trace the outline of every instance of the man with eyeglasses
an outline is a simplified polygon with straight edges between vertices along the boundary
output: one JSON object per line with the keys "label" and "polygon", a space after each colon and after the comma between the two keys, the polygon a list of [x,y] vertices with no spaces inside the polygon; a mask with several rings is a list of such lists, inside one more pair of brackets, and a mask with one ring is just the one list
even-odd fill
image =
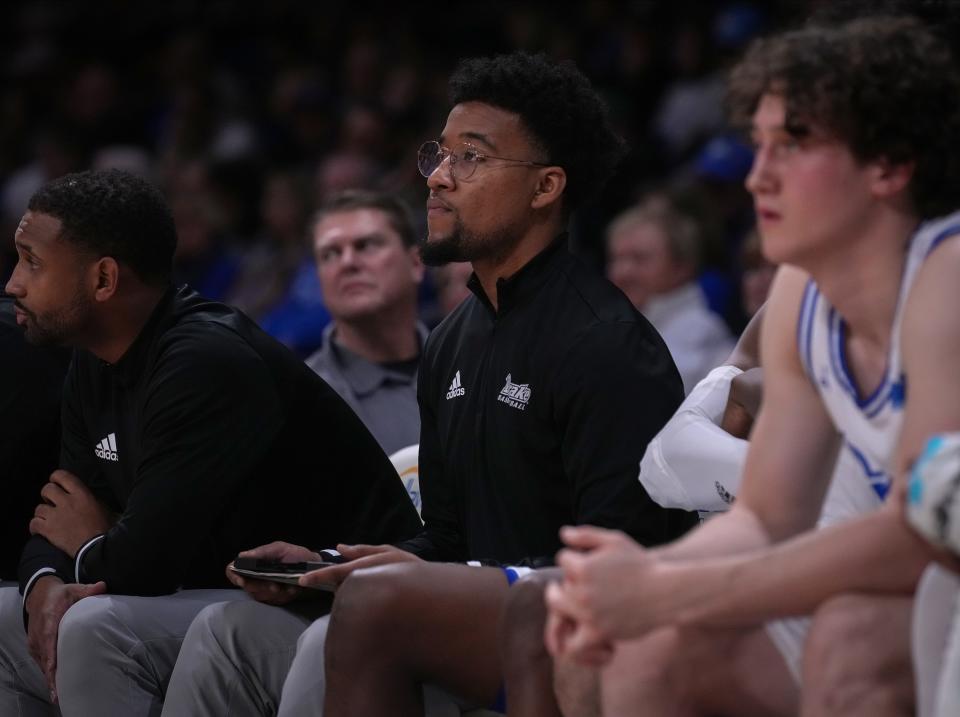
{"label": "man with eyeglasses", "polygon": [[426,343],[418,384],[421,424],[419,465],[425,526],[416,538],[393,546],[338,546],[350,562],[305,575],[300,586],[340,583],[331,617],[308,625],[291,609],[268,614],[255,603],[205,611],[193,625],[169,688],[165,714],[217,714],[210,683],[231,694],[231,714],[321,714],[336,715],[402,715],[424,713],[423,683],[439,685],[461,706],[502,704],[498,625],[508,586],[529,569],[550,566],[560,544],[557,531],[565,522],[619,527],[643,544],[661,543],[692,525],[695,515],[662,509],[650,500],[635,475],[646,445],[684,397],[680,377],[661,338],[620,292],[569,254],[564,230],[570,213],[605,182],[622,152],[600,99],[572,63],[556,64],[541,56],[518,54],[463,62],[450,81],[452,108],[440,139],[421,146],[418,168],[427,179],[428,236],[420,249],[425,263],[472,262],[471,295],[437,327]]}

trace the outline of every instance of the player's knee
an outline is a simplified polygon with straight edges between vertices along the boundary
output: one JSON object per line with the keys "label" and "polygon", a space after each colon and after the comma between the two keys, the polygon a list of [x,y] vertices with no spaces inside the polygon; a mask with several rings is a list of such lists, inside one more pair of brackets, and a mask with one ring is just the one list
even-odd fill
{"label": "player's knee", "polygon": [[679,677],[683,677],[695,657],[690,649],[693,638],[684,640],[679,629],[670,627],[657,630],[640,639],[618,643],[614,658],[604,669],[604,680],[613,684],[642,683],[667,688],[673,686]]}
{"label": "player's knee", "polygon": [[69,608],[61,620],[58,631],[57,654],[57,681],[61,691],[71,686],[85,683],[84,668],[98,661],[97,655],[103,656],[105,651],[122,648],[113,644],[110,637],[116,633],[116,618],[112,599],[108,596],[86,598],[79,601]]}
{"label": "player's knee", "polygon": [[412,605],[411,592],[416,585],[416,580],[410,568],[403,563],[355,571],[349,576],[338,589],[331,614],[326,649],[327,659],[333,664],[353,653],[369,655],[373,645],[375,654],[383,654],[389,647],[389,642],[384,636],[396,633],[397,622],[414,617],[411,611],[428,609],[428,604]]}
{"label": "player's knee", "polygon": [[[603,669],[597,684],[601,684],[606,709],[616,714],[627,714],[636,713],[642,705],[679,705],[681,688],[679,680],[686,674],[688,659],[686,644],[676,628],[664,628],[649,634],[641,639],[617,643],[613,659]],[[587,685],[581,684],[577,692],[573,693],[561,682],[562,674],[558,670],[556,692],[562,704],[584,710],[584,714],[593,714],[590,710],[591,699],[599,701],[598,696],[591,695]]]}
{"label": "player's knee", "polygon": [[[904,683],[909,682],[909,656],[905,645],[899,650],[890,631],[889,615],[876,600],[864,596],[846,595],[831,599],[817,610],[806,641],[803,659],[803,700],[806,712],[813,714],[859,714],[868,703],[877,709],[882,704],[894,704],[903,699]],[[903,679],[891,679],[901,672],[906,672]]]}
{"label": "player's knee", "polygon": [[852,678],[865,678],[877,667],[873,648],[878,637],[884,634],[882,617],[872,600],[858,596],[844,595],[832,599],[823,604],[816,612],[806,641],[803,662],[803,673],[806,680],[846,682]]}
{"label": "player's knee", "polygon": [[599,717],[601,713],[600,684],[600,675],[597,669],[587,667],[568,658],[559,658],[554,663],[554,693],[561,712],[565,715],[576,715],[580,717]]}
{"label": "player's knee", "polygon": [[307,659],[311,664],[322,665],[324,657],[329,621],[324,617],[314,621],[300,636],[297,643],[297,659]]}
{"label": "player's knee", "polygon": [[544,594],[549,577],[532,573],[513,584],[507,594],[505,601],[501,625],[501,651],[505,663],[523,660],[546,658],[546,651],[543,634],[546,617]]}
{"label": "player's knee", "polygon": [[74,654],[83,654],[83,649],[101,641],[114,622],[113,600],[108,596],[84,599],[77,602],[66,611],[59,625],[58,636],[58,662],[63,662],[64,658],[68,659]]}
{"label": "player's knee", "polygon": [[248,603],[223,602],[210,605],[202,609],[193,620],[186,634],[184,643],[194,650],[198,650],[207,655],[230,651],[236,644],[237,637],[244,632],[237,627],[250,623],[245,621],[245,614]]}

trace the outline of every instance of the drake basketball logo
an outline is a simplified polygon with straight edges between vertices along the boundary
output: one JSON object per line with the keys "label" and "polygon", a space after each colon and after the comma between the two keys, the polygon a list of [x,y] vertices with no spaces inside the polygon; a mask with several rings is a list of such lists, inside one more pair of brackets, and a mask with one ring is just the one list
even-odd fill
{"label": "drake basketball logo", "polygon": [[517,384],[512,382],[511,374],[507,374],[506,378],[506,382],[498,397],[498,401],[502,402],[512,407],[521,411],[525,410],[531,396],[531,390],[529,384]]}

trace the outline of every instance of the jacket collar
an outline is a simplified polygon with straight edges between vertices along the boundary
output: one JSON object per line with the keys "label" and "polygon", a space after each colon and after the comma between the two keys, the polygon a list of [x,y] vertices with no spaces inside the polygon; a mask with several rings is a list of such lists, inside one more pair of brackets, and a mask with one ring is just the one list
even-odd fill
{"label": "jacket collar", "polygon": [[497,279],[497,290],[498,308],[495,310],[475,273],[468,280],[467,286],[490,312],[498,316],[503,316],[516,306],[523,303],[536,292],[553,272],[555,268],[567,258],[566,246],[568,237],[567,233],[562,233],[555,238],[553,242],[530,260],[510,277]]}
{"label": "jacket collar", "polygon": [[171,285],[166,290],[156,305],[135,339],[123,355],[112,367],[115,375],[126,384],[131,384],[139,378],[145,368],[155,337],[160,333],[168,318],[173,314],[175,301],[179,296],[195,293],[185,285],[178,290]]}

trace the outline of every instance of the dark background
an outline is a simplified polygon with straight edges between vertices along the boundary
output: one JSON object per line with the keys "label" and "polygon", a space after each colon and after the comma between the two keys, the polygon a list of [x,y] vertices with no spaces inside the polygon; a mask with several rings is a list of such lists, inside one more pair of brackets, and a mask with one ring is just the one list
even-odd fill
{"label": "dark background", "polygon": [[[0,29],[0,278],[11,271],[12,233],[31,193],[44,182],[69,171],[91,167],[121,166],[149,176],[172,200],[183,245],[178,258],[182,278],[226,298],[244,257],[257,247],[296,242],[285,234],[265,199],[277,184],[289,199],[286,234],[305,242],[306,216],[327,193],[348,186],[369,186],[400,193],[419,211],[426,195],[414,156],[421,141],[437,136],[448,109],[445,81],[458,58],[513,50],[543,51],[558,59],[573,59],[602,92],[631,151],[605,193],[574,219],[573,246],[598,265],[602,260],[603,230],[613,215],[647,191],[663,187],[694,187],[708,249],[708,270],[734,284],[738,243],[750,226],[749,205],[741,187],[743,162],[707,161],[704,149],[708,141],[726,133],[722,103],[724,73],[756,36],[804,22],[813,14],[837,19],[882,9],[909,10],[923,17],[956,46],[958,34],[952,2],[588,2],[574,4],[486,1],[430,4],[271,0],[270,2],[176,0],[158,3],[45,0],[9,5]],[[722,310],[736,324],[736,297]]]}

